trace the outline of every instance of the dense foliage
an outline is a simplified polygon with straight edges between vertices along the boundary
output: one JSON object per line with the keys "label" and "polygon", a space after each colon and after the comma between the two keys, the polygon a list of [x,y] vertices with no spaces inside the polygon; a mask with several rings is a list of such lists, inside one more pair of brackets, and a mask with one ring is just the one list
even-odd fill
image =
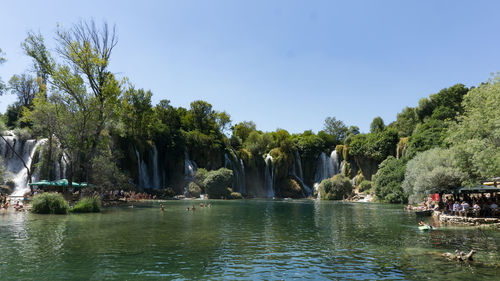
{"label": "dense foliage", "polygon": [[352,193],[352,185],[348,178],[340,174],[328,179],[323,180],[319,186],[319,192],[321,200],[341,200],[345,198]]}
{"label": "dense foliage", "polygon": [[377,172],[373,178],[373,183],[375,194],[381,201],[392,203],[403,203],[407,201],[407,195],[404,191],[402,186],[403,182],[405,176],[406,166],[405,160],[401,159],[397,159],[392,156],[390,156],[380,164]]}
{"label": "dense foliage", "polygon": [[[380,201],[393,202],[417,201],[428,192],[449,190],[454,186],[477,183],[483,179],[500,176],[500,83],[497,77],[472,89],[457,84],[421,99],[416,107],[406,107],[398,114],[395,122],[386,125],[380,116],[371,121],[369,133],[361,133],[359,127],[347,124],[333,116],[325,118],[323,130],[316,133],[308,130],[298,134],[292,134],[281,128],[269,133],[260,131],[254,122],[248,121],[232,124],[230,115],[224,111],[218,111],[208,102],[201,100],[193,101],[188,108],[174,107],[167,98],[153,105],[152,91],[136,88],[128,78],[117,78],[110,68],[110,60],[117,42],[114,29],[105,24],[99,28],[93,21],[77,23],[69,28],[58,27],[56,34],[55,51],[49,51],[42,35],[30,32],[22,44],[23,51],[32,61],[31,71],[12,76],[7,85],[0,78],[0,94],[7,92],[16,95],[17,99],[1,117],[1,121],[21,139],[36,138],[48,138],[30,169],[36,169],[42,178],[56,179],[56,163],[65,162],[69,181],[82,181],[95,183],[105,190],[117,188],[153,188],[169,192],[169,196],[184,193],[186,187],[193,198],[205,192],[212,198],[234,198],[229,187],[237,183],[236,174],[240,175],[239,182],[246,182],[246,196],[262,196],[265,170],[271,164],[264,161],[266,155],[272,156],[272,174],[276,196],[299,198],[309,194],[307,186],[314,186],[319,157],[328,155],[336,148],[339,162],[344,161],[342,175],[324,181],[322,197],[339,198],[351,192],[343,189],[343,182],[355,177],[355,185],[362,191],[373,189]],[[139,168],[153,165],[162,173],[153,187],[152,181],[140,181],[138,176],[152,177],[152,172]],[[189,159],[198,168],[193,182],[186,176],[183,164]],[[242,165],[228,165],[225,161],[225,153],[230,153],[231,162]],[[0,49],[0,65],[6,60]]]}
{"label": "dense foliage", "polygon": [[430,150],[420,153],[413,159],[408,162],[403,185],[404,190],[409,196],[409,200],[412,204],[418,202],[430,193],[437,193],[448,192],[455,188],[460,187],[466,175],[458,168],[452,151],[447,149],[435,148]]}
{"label": "dense foliage", "polygon": [[203,182],[207,195],[212,199],[217,199],[230,198],[231,192],[230,186],[232,182],[233,173],[231,170],[224,168],[220,168],[220,169],[213,171],[208,172],[206,177]]}
{"label": "dense foliage", "polygon": [[101,210],[102,202],[100,197],[98,196],[93,196],[91,197],[85,197],[79,200],[70,210],[71,212],[80,213],[100,212]]}
{"label": "dense foliage", "polygon": [[35,213],[44,214],[67,214],[69,209],[69,205],[60,193],[42,193],[34,196],[31,205],[32,203],[31,211]]}

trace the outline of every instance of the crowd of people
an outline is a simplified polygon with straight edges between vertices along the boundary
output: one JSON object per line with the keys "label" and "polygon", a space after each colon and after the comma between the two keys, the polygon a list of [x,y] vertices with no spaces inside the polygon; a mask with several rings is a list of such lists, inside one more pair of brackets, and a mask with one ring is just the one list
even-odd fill
{"label": "crowd of people", "polygon": [[451,215],[473,217],[500,217],[500,210],[499,206],[500,202],[500,194],[487,196],[484,194],[471,195],[465,194],[461,198],[457,196],[445,196],[440,200],[434,200],[430,197],[418,206],[414,208],[408,205],[408,209],[414,209],[418,211],[424,211],[431,210],[440,211],[447,215]]}
{"label": "crowd of people", "polygon": [[24,203],[25,203],[27,198],[25,196],[23,202],[19,201],[21,200],[16,200],[14,204],[11,203],[12,200],[8,195],[4,194],[0,194],[0,210],[4,209],[5,210],[9,210],[10,206],[11,207],[16,211],[24,211]]}

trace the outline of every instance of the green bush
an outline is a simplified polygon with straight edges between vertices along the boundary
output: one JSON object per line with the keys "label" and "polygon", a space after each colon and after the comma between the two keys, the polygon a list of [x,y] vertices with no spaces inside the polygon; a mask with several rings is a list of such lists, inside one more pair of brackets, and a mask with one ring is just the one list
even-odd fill
{"label": "green bush", "polygon": [[232,199],[243,199],[243,195],[242,197],[241,193],[237,192],[231,192],[230,195]]}
{"label": "green bush", "polygon": [[395,203],[406,203],[408,196],[404,191],[402,185],[405,177],[406,165],[406,161],[402,159],[397,159],[392,156],[390,156],[380,164],[377,172],[373,178],[373,183],[375,194],[380,200],[384,202]]}
{"label": "green bush", "polygon": [[281,196],[285,198],[289,197],[290,198],[303,198],[303,194],[304,194],[301,187],[297,182],[296,180],[292,179],[286,179],[281,187]]}
{"label": "green bush", "polygon": [[357,176],[355,178],[355,186],[360,186],[362,182],[366,180],[362,173],[359,171]]}
{"label": "green bush", "polygon": [[67,214],[69,209],[69,205],[68,204],[60,193],[41,193],[33,197],[32,206],[31,210],[35,213],[44,214]]}
{"label": "green bush", "polygon": [[204,182],[205,190],[210,199],[227,198],[230,196],[230,191],[228,191],[228,188],[232,182],[233,173],[231,169],[221,168],[214,171],[209,171]]}
{"label": "green bush", "polygon": [[359,190],[360,192],[364,192],[370,190],[372,187],[372,182],[367,180],[363,180],[360,184],[359,186]]}
{"label": "green bush", "polygon": [[87,197],[83,198],[77,202],[77,204],[71,208],[71,212],[81,213],[96,212],[100,212],[102,203],[100,197],[98,196],[93,196],[91,197]]}
{"label": "green bush", "polygon": [[352,187],[351,183],[348,178],[342,175],[343,174],[339,174],[329,179],[326,179],[322,181],[319,187],[320,198],[323,200],[341,200],[346,196],[352,193]]}
{"label": "green bush", "polygon": [[189,194],[192,196],[190,197],[199,198],[201,194],[201,188],[195,182],[191,182],[189,185]]}

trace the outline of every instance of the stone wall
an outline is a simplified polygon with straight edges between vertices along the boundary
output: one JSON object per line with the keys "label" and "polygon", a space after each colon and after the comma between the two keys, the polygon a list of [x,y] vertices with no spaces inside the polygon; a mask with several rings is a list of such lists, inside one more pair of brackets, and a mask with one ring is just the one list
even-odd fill
{"label": "stone wall", "polygon": [[469,217],[455,216],[440,214],[439,217],[439,221],[444,224],[464,225],[465,226],[477,226],[488,225],[495,226],[500,229],[500,218],[483,218]]}

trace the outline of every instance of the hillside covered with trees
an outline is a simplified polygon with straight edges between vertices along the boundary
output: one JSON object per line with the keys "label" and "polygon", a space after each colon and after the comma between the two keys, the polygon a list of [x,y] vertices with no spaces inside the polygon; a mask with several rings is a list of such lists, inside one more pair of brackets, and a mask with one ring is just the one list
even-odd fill
{"label": "hillside covered with trees", "polygon": [[[57,29],[55,50],[49,50],[42,34],[30,33],[22,44],[24,53],[32,59],[32,67],[24,73],[15,75],[6,82],[0,81],[0,94],[17,94],[17,101],[1,116],[1,131],[12,130],[19,139],[47,139],[31,169],[43,179],[59,178],[55,163],[65,164],[67,180],[97,183],[103,189],[127,188],[162,189],[171,188],[178,195],[190,189],[194,195],[212,188],[219,181],[233,190],[216,192],[227,195],[236,190],[246,196],[266,196],[267,178],[272,177],[271,188],[276,196],[298,198],[314,195],[313,186],[326,178],[318,176],[322,154],[331,156],[344,164],[332,170],[343,175],[330,178],[318,189],[324,191],[324,199],[341,199],[351,192],[350,185],[373,192],[380,201],[395,203],[420,201],[427,192],[445,191],[459,186],[477,184],[482,180],[500,175],[500,80],[496,77],[470,89],[461,84],[451,86],[420,100],[416,107],[406,107],[397,116],[396,121],[386,125],[380,117],[374,117],[369,133],[360,133],[359,128],[332,117],[327,117],[322,131],[291,134],[283,128],[268,132],[259,131],[255,122],[247,121],[234,124],[229,112],[216,110],[211,104],[202,100],[193,101],[189,108],[173,107],[168,99],[152,105],[152,92],[145,89],[137,89],[130,78],[118,78],[109,68],[114,48],[119,47],[113,27],[105,25],[99,27],[93,22],[82,22],[69,29]],[[232,169],[232,181],[228,179],[229,172],[209,173],[220,168]],[[0,171],[0,185],[9,179]],[[191,166],[201,172],[190,174]],[[5,60],[0,54],[0,64]]]}

